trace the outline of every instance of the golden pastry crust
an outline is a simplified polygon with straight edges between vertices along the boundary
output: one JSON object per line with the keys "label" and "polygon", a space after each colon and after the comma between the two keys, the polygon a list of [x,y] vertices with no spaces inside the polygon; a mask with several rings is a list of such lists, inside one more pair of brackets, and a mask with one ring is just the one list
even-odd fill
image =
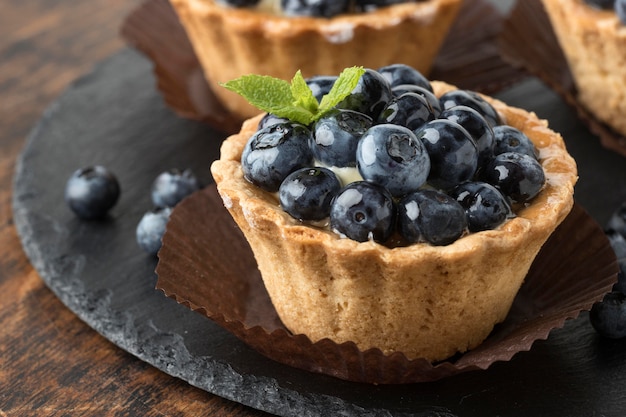
{"label": "golden pastry crust", "polygon": [[626,136],[626,53],[626,27],[621,23],[613,10],[602,10],[589,6],[582,0],[542,0],[574,78],[578,93],[578,101],[599,120],[607,124],[619,133]]}
{"label": "golden pastry crust", "polygon": [[259,112],[239,96],[218,85],[246,74],[260,74],[290,80],[298,69],[306,76],[338,74],[346,67],[359,66],[376,69],[382,66],[397,63],[405,63],[427,74],[459,10],[462,0],[433,0],[389,6],[373,12],[344,15],[331,18],[286,17],[254,10],[229,8],[215,4],[213,0],[170,0],[184,26],[205,73],[205,77],[211,84],[216,95],[230,112],[245,119]]}
{"label": "golden pastry crust", "polygon": [[[314,341],[327,337],[338,343],[353,341],[360,349],[379,348],[385,353],[402,352],[409,358],[425,358],[431,361],[441,360],[477,346],[487,337],[495,324],[504,320],[532,262],[544,242],[569,212],[573,204],[573,188],[577,178],[576,164],[567,152],[561,136],[548,129],[546,122],[523,110],[510,107],[487,97],[507,123],[522,130],[537,146],[547,179],[546,186],[530,205],[517,211],[517,216],[497,229],[468,235],[447,246],[423,244],[392,248],[370,241],[361,243],[339,236],[328,230],[306,226],[293,219],[280,208],[275,196],[254,186],[243,178],[240,159],[245,144],[255,131],[261,115],[245,122],[240,133],[230,137],[222,144],[220,160],[214,162],[211,170],[225,205],[245,235],[254,253],[266,287],[282,321],[294,334],[303,333]],[[439,82],[431,82],[439,96],[455,87]]]}

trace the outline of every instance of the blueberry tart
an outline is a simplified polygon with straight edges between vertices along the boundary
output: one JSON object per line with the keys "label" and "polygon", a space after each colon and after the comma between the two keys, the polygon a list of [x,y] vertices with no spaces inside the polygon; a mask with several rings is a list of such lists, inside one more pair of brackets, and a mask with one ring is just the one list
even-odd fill
{"label": "blueberry tart", "polygon": [[[408,357],[439,361],[478,346],[505,317],[538,251],[573,207],[573,190],[578,170],[561,137],[533,114],[471,91],[460,92],[449,84],[433,81],[422,86],[448,110],[436,115],[426,98],[406,100],[415,108],[402,107],[402,118],[390,115],[398,110],[395,95],[382,94],[378,83],[374,94],[362,94],[385,69],[365,71],[351,94],[314,122],[292,121],[260,114],[244,122],[240,131],[223,142],[220,158],[210,167],[220,196],[252,248],[266,288],[281,320],[291,332],[308,336],[313,342],[327,338],[339,343],[353,342],[362,350],[378,348],[385,354],[400,352]],[[502,136],[492,133],[497,125],[516,129],[534,151],[529,155],[498,144]],[[363,102],[376,104],[383,97],[383,106],[363,106]],[[339,152],[334,152],[333,138],[339,138]],[[347,146],[355,135],[357,145]],[[354,110],[356,101],[364,112]]]}

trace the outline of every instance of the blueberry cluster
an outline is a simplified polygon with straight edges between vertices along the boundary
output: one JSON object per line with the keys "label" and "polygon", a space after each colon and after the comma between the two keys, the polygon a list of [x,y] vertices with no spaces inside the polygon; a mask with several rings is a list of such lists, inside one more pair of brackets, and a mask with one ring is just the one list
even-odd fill
{"label": "blueberry cluster", "polygon": [[612,215],[606,227],[606,233],[612,248],[615,252],[618,262],[619,267],[618,280],[613,287],[612,291],[605,295],[602,301],[594,304],[590,312],[590,320],[593,326],[599,334],[609,338],[622,338],[626,337],[626,203],[624,203]]}
{"label": "blueberry cluster", "polygon": [[626,0],[585,0],[586,3],[594,7],[606,10],[614,9],[620,20],[624,24],[626,24]]}
{"label": "blueberry cluster", "polygon": [[[403,3],[414,2],[417,0],[280,0],[281,9],[286,16],[304,16],[329,18],[341,14],[356,12],[364,12],[374,10],[378,8]],[[220,3],[232,7],[241,8],[258,6],[261,0],[216,0]]]}
{"label": "blueberry cluster", "polygon": [[[466,233],[496,228],[514,214],[512,208],[515,204],[526,204],[540,192],[545,182],[545,175],[534,146],[528,137],[517,129],[503,124],[496,110],[477,93],[465,90],[453,90],[437,98],[429,81],[415,69],[400,63],[375,70],[366,69],[351,93],[332,110],[310,125],[306,126],[268,114],[259,123],[258,129],[245,145],[241,160],[244,178],[268,192],[277,192],[282,209],[300,221],[317,221],[328,218],[331,230],[341,235],[361,242],[369,240],[385,243],[393,236],[403,243],[428,242],[435,245],[447,245]],[[313,77],[306,81],[318,99],[331,90],[333,77]]]}

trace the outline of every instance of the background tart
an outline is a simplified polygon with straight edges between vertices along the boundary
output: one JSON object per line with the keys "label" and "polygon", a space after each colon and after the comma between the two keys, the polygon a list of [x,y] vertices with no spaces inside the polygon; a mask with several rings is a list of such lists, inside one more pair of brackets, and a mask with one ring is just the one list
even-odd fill
{"label": "background tart", "polygon": [[457,14],[463,0],[430,0],[393,5],[370,12],[340,15],[332,18],[288,17],[254,9],[225,7],[212,0],[170,0],[193,46],[208,81],[226,109],[243,119],[254,116],[258,111],[239,96],[218,85],[246,74],[260,74],[290,80],[298,69],[306,76],[339,74],[344,68],[357,65],[375,69],[390,64],[405,63],[427,75],[439,50]]}

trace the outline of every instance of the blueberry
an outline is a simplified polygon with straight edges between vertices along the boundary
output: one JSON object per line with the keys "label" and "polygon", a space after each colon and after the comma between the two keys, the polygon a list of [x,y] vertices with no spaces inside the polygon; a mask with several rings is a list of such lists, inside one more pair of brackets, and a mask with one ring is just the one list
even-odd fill
{"label": "blueberry", "polygon": [[275,115],[271,113],[267,113],[259,122],[258,127],[257,125],[257,130],[261,130],[267,127],[280,123],[285,123],[289,122],[289,119],[280,117]]}
{"label": "blueberry", "polygon": [[514,202],[521,203],[526,203],[536,196],[541,190],[545,182],[545,174],[543,168],[537,160],[527,155],[511,152],[507,152],[498,155],[489,162],[485,168],[483,176],[484,180],[493,185]]}
{"label": "blueberry", "polygon": [[442,112],[439,117],[443,119],[447,119],[457,123],[464,127],[476,142],[478,153],[478,167],[482,166],[493,157],[495,140],[495,136],[493,130],[489,124],[479,112],[472,108],[467,106],[459,105],[447,109]]}
{"label": "blueberry", "polygon": [[173,207],[184,198],[201,188],[201,186],[198,180],[191,170],[187,169],[183,171],[176,169],[171,169],[158,175],[154,181],[151,188],[151,196],[153,204],[157,207]]}
{"label": "blueberry", "polygon": [[265,190],[271,192],[278,191],[280,185],[287,175],[300,168],[311,166],[313,160],[309,145],[311,134],[310,130],[304,126],[296,123],[278,123],[258,131],[250,138],[243,151],[241,160],[244,176],[248,181]]}
{"label": "blueberry", "polygon": [[160,249],[162,244],[162,238],[164,234],[169,217],[173,209],[169,207],[163,207],[147,212],[143,215],[136,228],[136,241],[141,249],[150,254],[156,255]]}
{"label": "blueberry", "polygon": [[626,238],[616,231],[612,229],[606,229],[606,235],[612,248],[615,253],[620,270],[624,273],[626,273]]}
{"label": "blueberry", "polygon": [[618,273],[617,277],[617,281],[614,285],[612,289],[613,291],[617,291],[626,294],[626,271],[622,268]]}
{"label": "blueberry", "polygon": [[583,0],[589,5],[597,8],[604,9],[609,9],[613,7],[614,3],[618,3],[614,0]]}
{"label": "blueberry", "polygon": [[331,170],[324,168],[315,167],[311,168],[303,168],[292,173],[283,181],[279,189],[279,199],[282,209],[293,217],[299,220],[321,220],[328,217],[330,213],[330,207],[332,199],[338,194],[341,188],[341,184],[335,174]]}
{"label": "blueberry", "polygon": [[494,146],[494,154],[496,155],[507,152],[513,152],[526,154],[536,159],[538,158],[538,151],[530,139],[521,131],[513,126],[505,125],[500,125],[493,128],[495,141]]}
{"label": "blueberry", "polygon": [[394,196],[400,196],[409,192],[416,190],[424,184],[430,171],[430,160],[425,148],[421,141],[406,127],[389,124],[380,124],[372,127],[364,134],[357,147],[357,165],[359,172],[363,178],[386,188]]}
{"label": "blueberry", "polygon": [[432,109],[424,97],[415,93],[406,93],[392,99],[381,113],[378,119],[378,123],[389,123],[403,126],[413,130],[417,129],[427,122],[433,120],[435,117]]}
{"label": "blueberry", "polygon": [[390,237],[394,229],[396,213],[396,209],[392,197],[386,189],[370,182],[358,181],[350,184],[340,191],[333,201],[331,207],[330,218],[331,230],[338,234],[360,242],[371,240],[382,243]]}
{"label": "blueberry", "polygon": [[323,17],[329,18],[339,14],[348,12],[350,0],[281,0],[281,6],[284,14],[288,16],[300,16]]}
{"label": "blueberry", "polygon": [[381,7],[390,6],[390,5],[399,4],[407,2],[407,0],[356,0],[356,6],[361,10],[366,11],[371,11]]}
{"label": "blueberry", "polygon": [[314,76],[307,79],[306,82],[313,94],[316,99],[320,102],[325,95],[329,93],[338,77],[336,76],[327,76],[317,75],[319,76]]}
{"label": "blueberry", "polygon": [[402,85],[398,85],[392,88],[392,93],[394,97],[402,95],[406,93],[414,93],[419,95],[425,98],[428,103],[431,107],[435,118],[439,117],[442,110],[441,104],[438,98],[432,92],[425,88],[421,86],[413,84],[404,84]]}
{"label": "blueberry", "polygon": [[473,91],[465,90],[452,90],[442,95],[440,98],[441,105],[443,110],[459,105],[464,105],[475,109],[481,114],[492,127],[494,127],[501,124],[501,119],[494,107],[477,93]]}
{"label": "blueberry", "polygon": [[626,1],[624,0],[615,0],[614,8],[617,15],[620,21],[623,25],[626,25]]}
{"label": "blueberry", "polygon": [[626,294],[616,291],[612,291],[604,296],[602,301],[594,304],[590,311],[589,318],[592,325],[596,332],[602,336],[607,338],[616,339],[626,337]]}
{"label": "blueberry", "polygon": [[398,202],[398,227],[401,235],[410,243],[425,241],[435,245],[447,245],[457,240],[467,228],[467,221],[464,208],[454,199],[445,193],[436,190],[424,189],[408,194]]}
{"label": "blueberry", "polygon": [[217,0],[218,3],[229,6],[234,7],[240,8],[247,7],[252,7],[257,5],[261,0]]}
{"label": "blueberry", "polygon": [[356,152],[358,143],[364,133],[372,126],[373,122],[369,116],[355,111],[343,109],[336,109],[321,117],[315,124],[313,130],[313,135],[311,136],[310,145],[314,158],[325,165],[339,167],[356,167]]}
{"label": "blueberry", "polygon": [[447,190],[474,177],[478,164],[478,150],[475,141],[465,129],[458,124],[446,119],[437,119],[427,123],[414,132],[424,145],[430,158],[431,164],[430,174],[428,178],[428,183],[440,189]]}
{"label": "blueberry", "polygon": [[105,167],[96,165],[77,170],[71,175],[66,184],[64,196],[66,202],[70,208],[79,218],[88,220],[103,218],[108,212],[118,201],[120,194],[120,186],[114,174]]}
{"label": "blueberry", "polygon": [[465,210],[470,232],[494,229],[503,223],[509,218],[513,216],[512,210],[507,200],[496,188],[489,184],[481,182],[466,182],[455,187],[449,194],[458,201]]}
{"label": "blueberry", "polygon": [[[433,93],[432,86],[430,82],[421,72],[410,66],[403,64],[393,64],[391,65],[385,66],[378,69],[378,72],[387,79],[392,89],[397,86],[402,85],[414,85],[422,87]],[[407,0],[402,0],[398,2],[406,1]]]}
{"label": "blueberry", "polygon": [[354,110],[366,114],[376,120],[382,111],[393,96],[389,83],[381,74],[371,69],[366,69],[353,90],[342,102],[337,105],[337,108],[342,108]]}
{"label": "blueberry", "polygon": [[617,210],[613,212],[607,223],[606,229],[611,229],[621,234],[626,239],[626,202],[624,202]]}

